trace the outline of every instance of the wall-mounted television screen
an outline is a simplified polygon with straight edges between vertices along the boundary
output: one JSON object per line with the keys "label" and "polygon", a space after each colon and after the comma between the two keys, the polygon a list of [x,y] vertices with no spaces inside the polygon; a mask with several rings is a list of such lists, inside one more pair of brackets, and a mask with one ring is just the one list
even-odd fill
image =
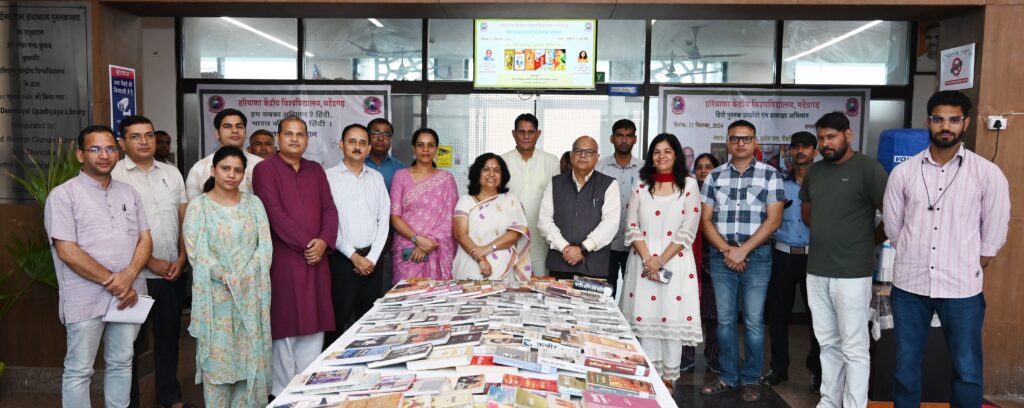
{"label": "wall-mounted television screen", "polygon": [[597,20],[568,20],[476,19],[474,23],[474,87],[500,89],[594,89],[595,81]]}

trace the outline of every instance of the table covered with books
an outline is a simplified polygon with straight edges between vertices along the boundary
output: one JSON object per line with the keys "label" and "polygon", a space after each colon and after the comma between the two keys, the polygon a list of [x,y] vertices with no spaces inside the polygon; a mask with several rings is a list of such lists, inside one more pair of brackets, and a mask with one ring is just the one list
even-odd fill
{"label": "table covered with books", "polygon": [[526,283],[504,283],[481,281],[403,281],[377,301],[376,305],[289,384],[268,407],[423,407],[427,408],[524,407],[676,407],[668,388],[662,383],[602,281],[581,278],[574,281],[558,281],[542,278]]}

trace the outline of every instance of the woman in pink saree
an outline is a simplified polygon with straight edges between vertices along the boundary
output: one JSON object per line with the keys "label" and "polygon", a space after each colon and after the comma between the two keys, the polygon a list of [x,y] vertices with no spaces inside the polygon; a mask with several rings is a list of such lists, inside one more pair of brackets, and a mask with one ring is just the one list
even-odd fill
{"label": "woman in pink saree", "polygon": [[412,141],[415,160],[411,167],[396,172],[391,186],[391,223],[395,230],[393,245],[393,284],[408,278],[418,277],[447,280],[452,278],[452,265],[455,252],[455,244],[452,234],[452,217],[458,197],[457,188],[452,173],[437,169],[433,161],[437,153],[439,138],[435,130],[424,128],[414,132]]}

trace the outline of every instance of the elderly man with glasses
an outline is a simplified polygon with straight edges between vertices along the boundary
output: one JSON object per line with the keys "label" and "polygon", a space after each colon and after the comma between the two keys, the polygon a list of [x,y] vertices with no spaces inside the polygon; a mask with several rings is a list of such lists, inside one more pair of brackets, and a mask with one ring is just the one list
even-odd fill
{"label": "elderly man with glasses", "polygon": [[571,279],[576,275],[603,278],[607,278],[610,255],[609,245],[617,233],[620,214],[620,199],[617,180],[594,170],[599,158],[597,141],[588,136],[582,136],[574,142],[570,158],[573,170],[553,177],[544,192],[539,213],[538,226],[542,236],[550,243],[546,264],[551,276],[560,279]]}

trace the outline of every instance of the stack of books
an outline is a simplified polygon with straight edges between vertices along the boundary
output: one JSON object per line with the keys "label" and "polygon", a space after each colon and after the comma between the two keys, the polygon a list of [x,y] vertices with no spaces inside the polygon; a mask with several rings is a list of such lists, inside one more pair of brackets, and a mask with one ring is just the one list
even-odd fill
{"label": "stack of books", "polygon": [[[650,365],[610,295],[610,285],[599,279],[579,278],[574,281],[559,281],[549,278],[536,278],[525,284],[511,284],[483,281],[452,282],[414,279],[400,283],[375,303],[375,307],[335,344],[331,345],[320,363],[326,369],[295,378],[287,391],[312,397],[288,407],[322,406],[453,407],[638,407],[656,406],[653,384],[644,379],[651,373]],[[371,402],[366,396],[379,397]]]}

